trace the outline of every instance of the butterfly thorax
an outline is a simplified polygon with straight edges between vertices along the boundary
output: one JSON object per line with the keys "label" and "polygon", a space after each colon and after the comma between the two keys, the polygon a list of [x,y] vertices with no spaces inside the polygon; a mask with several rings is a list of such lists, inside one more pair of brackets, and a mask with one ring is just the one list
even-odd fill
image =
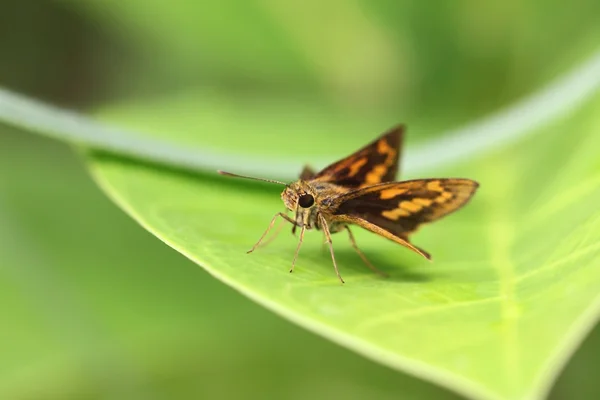
{"label": "butterfly thorax", "polygon": [[324,216],[326,220],[335,205],[335,198],[348,190],[333,183],[312,181],[299,180],[288,185],[281,195],[282,200],[288,210],[295,212],[295,221],[297,226],[301,227],[305,226],[308,229],[321,229],[320,214]]}

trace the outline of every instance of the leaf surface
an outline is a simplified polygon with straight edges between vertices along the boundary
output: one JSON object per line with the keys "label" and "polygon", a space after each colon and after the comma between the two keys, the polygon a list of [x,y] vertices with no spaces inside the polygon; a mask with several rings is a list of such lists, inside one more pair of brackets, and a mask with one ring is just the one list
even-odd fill
{"label": "leaf surface", "polygon": [[347,285],[339,285],[328,254],[322,250],[320,233],[308,234],[294,274],[288,273],[296,243],[287,226],[274,242],[252,254],[245,254],[281,208],[277,187],[229,180],[209,174],[194,175],[129,161],[106,154],[91,153],[88,158],[92,172],[102,187],[119,205],[155,235],[240,292],[294,322],[381,363],[421,376],[474,398],[540,398],[546,393],[555,375],[596,320],[599,311],[598,290],[600,286],[600,212],[596,202],[600,194],[600,164],[596,149],[600,148],[598,108],[598,96],[577,113],[510,147],[481,157],[473,157],[450,169],[438,172],[437,176],[464,176],[478,180],[482,185],[473,202],[460,212],[421,230],[412,241],[431,252],[435,262],[429,263],[386,240],[365,232],[356,232],[358,244],[375,265],[392,275],[389,279],[380,279],[363,266],[343,235],[333,236],[338,263]]}

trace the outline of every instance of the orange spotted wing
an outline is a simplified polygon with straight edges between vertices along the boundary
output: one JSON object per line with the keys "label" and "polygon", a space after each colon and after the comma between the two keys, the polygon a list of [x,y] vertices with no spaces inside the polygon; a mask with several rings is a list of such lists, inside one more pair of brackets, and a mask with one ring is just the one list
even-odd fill
{"label": "orange spotted wing", "polygon": [[398,182],[383,183],[350,191],[335,199],[329,212],[333,220],[355,224],[398,243],[413,250],[427,258],[431,258],[428,253],[411,244],[408,239],[408,235],[416,230],[421,224],[434,221],[457,210],[467,203],[474,193],[478,186],[477,182],[467,179],[451,179],[421,179]]}
{"label": "orange spotted wing", "polygon": [[328,166],[316,174],[306,166],[301,175],[301,179],[333,183],[337,185],[349,188],[359,188],[381,183],[394,181],[397,175],[401,143],[404,132],[404,126],[400,125],[390,130],[371,143],[351,155]]}

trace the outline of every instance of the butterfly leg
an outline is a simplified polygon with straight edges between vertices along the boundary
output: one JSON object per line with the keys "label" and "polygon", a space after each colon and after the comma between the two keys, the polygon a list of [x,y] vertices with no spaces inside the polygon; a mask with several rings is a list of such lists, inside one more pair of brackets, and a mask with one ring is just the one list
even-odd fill
{"label": "butterfly leg", "polygon": [[378,269],[371,263],[368,260],[361,250],[358,247],[355,240],[354,236],[351,231],[348,225],[346,225],[345,228],[347,231],[349,235],[350,240],[353,247],[358,254],[366,265],[373,271],[378,274],[384,277],[388,277],[388,274],[387,274],[382,271]]}
{"label": "butterfly leg", "polygon": [[302,226],[301,228],[299,240],[297,247],[292,264],[292,266],[289,272],[291,273],[293,272],[299,251],[302,244],[305,231],[305,226]]}
{"label": "butterfly leg", "polygon": [[278,212],[272,219],[268,227],[260,238],[255,244],[247,253],[250,253],[254,251],[260,244],[271,229],[273,226],[275,222],[278,217],[281,217],[289,222],[295,225],[295,221],[287,215],[281,212]]}
{"label": "butterfly leg", "polygon": [[283,222],[285,221],[281,220],[280,220],[274,228],[275,229],[273,233],[268,239],[263,241],[259,246],[260,247],[264,247],[271,243],[279,234],[284,225]]}
{"label": "butterfly leg", "polygon": [[324,217],[320,214],[319,215],[319,219],[321,227],[326,237],[326,242],[328,243],[335,271],[337,276],[341,282],[341,283],[345,283],[340,274],[337,265],[335,258],[334,253],[331,236],[327,222]]}

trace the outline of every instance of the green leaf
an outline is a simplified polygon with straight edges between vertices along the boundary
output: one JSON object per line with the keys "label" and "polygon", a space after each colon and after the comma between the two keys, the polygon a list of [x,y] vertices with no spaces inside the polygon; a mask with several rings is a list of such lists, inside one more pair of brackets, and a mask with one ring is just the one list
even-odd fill
{"label": "green leaf", "polygon": [[274,213],[282,209],[278,194],[279,188],[218,178],[211,174],[193,175],[136,163],[105,154],[89,154],[90,167],[102,188],[127,212],[158,237],[237,290],[288,319],[379,362],[426,378],[473,398],[542,398],[568,357],[595,322],[599,312],[600,258],[600,213],[596,204],[600,193],[600,161],[597,156],[600,100],[598,96],[574,115],[513,146],[482,158],[474,157],[453,169],[436,170],[438,176],[465,176],[478,180],[482,186],[471,205],[458,213],[420,231],[413,241],[433,254],[435,261],[430,264],[385,240],[365,232],[357,232],[358,244],[377,266],[392,275],[390,279],[380,279],[363,266],[343,235],[334,235],[336,254],[346,285],[339,285],[328,254],[322,250],[320,234],[307,235],[294,274],[287,273],[297,243],[286,228],[276,241],[248,256],[245,252],[258,239]]}
{"label": "green leaf", "polygon": [[[0,288],[0,372],[0,398],[33,400],[243,398],[330,399],[333,393],[349,400],[370,398],[397,399],[399,394],[412,399],[457,399],[450,392],[378,365],[290,324],[234,292],[158,241],[112,205],[82,170],[81,165],[66,146],[0,126]],[[240,325],[245,333],[240,341]]]}
{"label": "green leaf", "polygon": [[[333,146],[341,150],[350,152],[363,141],[371,138],[365,134],[376,127],[389,126],[398,122],[396,114],[385,113],[365,119],[348,117],[347,112],[341,112],[316,101],[309,104],[270,97],[258,98],[241,98],[210,91],[180,93],[172,97],[122,103],[104,108],[97,114],[104,120],[110,120],[112,124],[101,123],[72,111],[41,103],[0,87],[0,120],[8,124],[65,141],[111,152],[146,161],[159,162],[166,165],[191,170],[237,169],[242,168],[257,175],[273,174],[274,178],[289,179],[295,175],[299,164],[305,160],[299,155],[309,153],[320,157],[313,163],[325,165],[330,159],[324,157]],[[424,143],[422,130],[410,124],[409,144],[416,142],[422,145],[405,155],[403,170],[410,172],[458,160],[470,154],[509,143],[522,136],[534,132],[534,128],[567,114],[594,95],[600,85],[600,52],[596,52],[584,62],[538,91],[487,117],[457,129],[442,132],[440,126],[435,126],[441,139]],[[283,134],[296,138],[293,146],[282,145],[281,138]],[[197,135],[197,125],[210,132],[226,132],[230,134]],[[237,136],[235,143],[231,143],[230,133]]]}

